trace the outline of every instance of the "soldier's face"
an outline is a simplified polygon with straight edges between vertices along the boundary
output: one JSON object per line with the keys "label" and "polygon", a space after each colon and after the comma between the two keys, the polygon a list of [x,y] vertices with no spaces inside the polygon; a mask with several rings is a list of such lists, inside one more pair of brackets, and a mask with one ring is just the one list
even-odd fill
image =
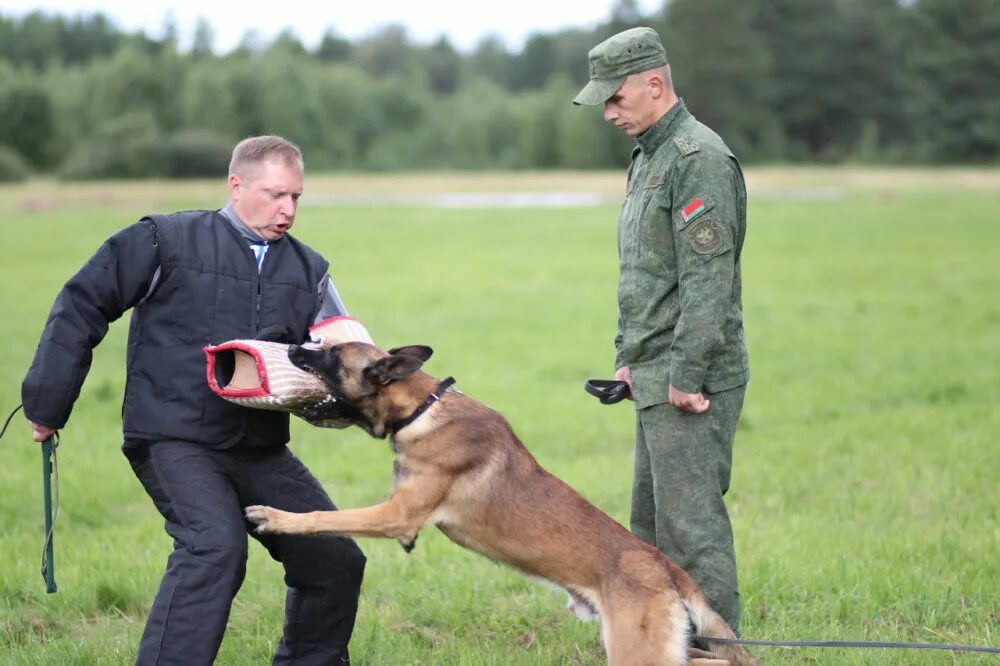
{"label": "soldier's face", "polygon": [[654,101],[647,81],[644,76],[634,74],[629,76],[615,94],[604,102],[604,119],[608,122],[614,123],[617,128],[630,136],[638,136],[647,130],[656,121]]}
{"label": "soldier's face", "polygon": [[293,226],[298,202],[303,190],[303,174],[301,170],[278,161],[266,161],[259,164],[250,166],[242,176],[231,174],[229,180],[230,190],[235,212],[245,224],[264,239],[270,241],[278,240]]}

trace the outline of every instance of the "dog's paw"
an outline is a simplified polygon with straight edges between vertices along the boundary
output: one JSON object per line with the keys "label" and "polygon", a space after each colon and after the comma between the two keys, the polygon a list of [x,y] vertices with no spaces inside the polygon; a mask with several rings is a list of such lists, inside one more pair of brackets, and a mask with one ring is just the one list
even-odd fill
{"label": "dog's paw", "polygon": [[292,514],[266,506],[255,505],[246,507],[244,511],[246,518],[257,526],[254,531],[259,534],[268,534],[289,532]]}

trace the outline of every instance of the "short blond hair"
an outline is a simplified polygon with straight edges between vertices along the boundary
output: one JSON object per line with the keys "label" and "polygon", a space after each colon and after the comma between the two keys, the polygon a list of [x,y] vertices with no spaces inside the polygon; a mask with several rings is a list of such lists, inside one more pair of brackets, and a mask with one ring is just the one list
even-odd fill
{"label": "short blond hair", "polygon": [[669,89],[673,89],[673,83],[670,65],[669,64],[651,69],[641,73],[644,81],[648,81],[651,75],[658,75],[663,79],[665,86]]}
{"label": "short blond hair", "polygon": [[273,135],[264,135],[247,138],[239,142],[234,148],[229,168],[230,175],[246,176],[247,168],[267,161],[277,161],[288,167],[304,171],[304,164],[301,150],[293,143],[282,137]]}

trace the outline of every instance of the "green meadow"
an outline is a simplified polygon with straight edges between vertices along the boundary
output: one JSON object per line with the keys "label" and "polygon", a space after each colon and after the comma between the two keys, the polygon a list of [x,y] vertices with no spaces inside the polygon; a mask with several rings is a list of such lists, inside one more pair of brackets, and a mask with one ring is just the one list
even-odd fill
{"label": "green meadow", "polygon": [[[730,502],[744,602],[743,636],[754,639],[908,641],[1000,647],[1000,171],[876,171],[751,169],[749,229],[743,256],[744,306],[753,375],[737,439]],[[464,392],[503,412],[539,462],[617,520],[628,524],[633,426],[631,405],[602,406],[581,389],[586,377],[611,377],[616,309],[616,217],[622,174],[429,175],[310,178],[294,234],[325,254],[346,304],[384,347],[420,342],[436,349],[425,370],[438,377],[453,375]],[[0,443],[0,664],[130,664],[172,542],[121,452],[120,415],[127,322],[122,318],[95,352],[93,366],[58,450],[61,502],[55,537],[57,594],[47,595],[38,569],[43,541],[40,454],[19,414]],[[360,665],[600,664],[604,661],[596,624],[580,622],[564,609],[566,597],[452,544],[430,527],[409,556],[393,541],[360,540],[369,559],[351,657]],[[146,213],[222,205],[227,191],[219,182],[61,185],[44,181],[0,188],[0,408],[3,419],[20,401],[20,385],[52,301],[61,286],[110,234]],[[392,457],[387,445],[359,431],[320,430],[296,421],[291,445],[343,508],[382,501],[390,488]],[[281,568],[253,543],[246,580],[234,605],[218,664],[267,664],[282,630],[284,593]],[[999,663],[998,655],[933,651],[758,647],[750,649],[765,663],[858,664]],[[603,203],[574,207],[437,207],[418,195],[509,191],[600,191]]]}

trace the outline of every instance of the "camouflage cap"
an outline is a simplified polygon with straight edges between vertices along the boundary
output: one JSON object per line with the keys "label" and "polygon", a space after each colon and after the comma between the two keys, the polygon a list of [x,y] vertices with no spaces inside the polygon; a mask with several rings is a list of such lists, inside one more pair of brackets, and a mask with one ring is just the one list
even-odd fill
{"label": "camouflage cap", "polygon": [[590,75],[590,81],[573,100],[574,105],[601,105],[621,87],[628,75],[667,65],[667,57],[658,35],[653,29],[646,27],[637,27],[618,33],[591,49],[588,55]]}

